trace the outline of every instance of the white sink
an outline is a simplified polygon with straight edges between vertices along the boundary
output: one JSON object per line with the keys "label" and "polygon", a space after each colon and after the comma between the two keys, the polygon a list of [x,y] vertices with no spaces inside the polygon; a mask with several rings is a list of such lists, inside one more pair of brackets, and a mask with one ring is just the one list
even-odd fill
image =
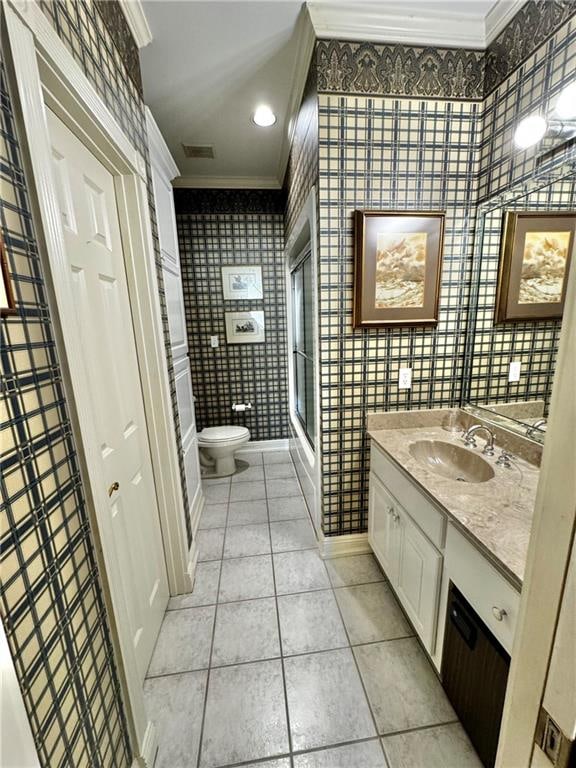
{"label": "white sink", "polygon": [[456,444],[440,440],[425,439],[416,441],[410,444],[409,449],[410,455],[432,472],[448,479],[469,483],[480,483],[485,482],[493,478],[495,474],[493,467],[483,458],[469,450]]}

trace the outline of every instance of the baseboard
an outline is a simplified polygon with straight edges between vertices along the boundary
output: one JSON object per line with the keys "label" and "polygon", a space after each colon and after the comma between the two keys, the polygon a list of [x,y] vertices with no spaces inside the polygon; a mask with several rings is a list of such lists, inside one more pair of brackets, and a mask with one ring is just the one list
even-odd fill
{"label": "baseboard", "polygon": [[244,453],[259,451],[265,452],[266,451],[272,451],[289,450],[289,439],[281,439],[258,441],[251,441],[245,444],[243,448],[239,449],[236,453],[237,457]]}
{"label": "baseboard", "polygon": [[190,591],[192,591],[194,587],[195,578],[199,552],[196,542],[196,539],[194,538],[191,546],[189,551],[187,573],[189,577],[190,581]]}
{"label": "baseboard", "polygon": [[131,768],[153,768],[158,747],[158,736],[156,727],[153,721],[148,721],[145,734],[140,749],[140,755],[133,759]]}
{"label": "baseboard", "polygon": [[319,542],[320,555],[324,559],[329,559],[348,555],[372,553],[368,540],[368,533],[360,533],[337,536],[322,536]]}

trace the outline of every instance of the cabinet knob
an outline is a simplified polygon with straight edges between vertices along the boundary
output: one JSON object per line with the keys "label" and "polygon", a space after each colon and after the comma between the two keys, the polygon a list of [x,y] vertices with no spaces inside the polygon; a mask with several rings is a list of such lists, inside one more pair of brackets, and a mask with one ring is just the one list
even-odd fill
{"label": "cabinet knob", "polygon": [[503,621],[504,617],[507,615],[507,611],[496,606],[492,606],[492,612],[494,616],[494,618],[498,621]]}
{"label": "cabinet knob", "polygon": [[393,515],[394,513],[394,509],[391,505],[389,508],[388,506],[387,512],[389,515]]}

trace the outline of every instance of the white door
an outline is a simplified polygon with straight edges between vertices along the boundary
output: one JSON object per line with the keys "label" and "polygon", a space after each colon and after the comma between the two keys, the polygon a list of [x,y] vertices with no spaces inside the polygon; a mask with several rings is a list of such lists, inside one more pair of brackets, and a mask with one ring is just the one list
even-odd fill
{"label": "white door", "polygon": [[399,515],[396,509],[396,502],[387,492],[384,486],[374,473],[370,473],[369,486],[369,529],[368,534],[369,542],[386,575],[392,584],[396,585],[397,581],[399,564],[400,540],[399,535],[400,531],[398,523]]}
{"label": "white door", "polygon": [[106,515],[113,534],[114,552],[104,552],[105,558],[114,558],[122,585],[111,584],[112,590],[120,588],[124,594],[128,616],[117,616],[117,621],[127,621],[140,677],[144,679],[168,599],[168,590],[158,513],[124,264],[113,177],[56,115],[47,109],[54,168],[66,245],[66,259],[75,298],[78,333],[83,351],[81,363],[85,369],[89,391],[81,391],[72,383],[78,407],[91,413],[101,464],[100,470],[109,496],[109,508],[96,510],[97,517]]}

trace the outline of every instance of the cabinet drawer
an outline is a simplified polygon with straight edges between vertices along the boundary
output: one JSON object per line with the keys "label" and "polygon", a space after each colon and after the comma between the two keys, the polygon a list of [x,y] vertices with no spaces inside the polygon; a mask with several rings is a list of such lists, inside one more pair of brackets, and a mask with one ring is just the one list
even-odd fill
{"label": "cabinet drawer", "polygon": [[395,497],[436,547],[443,548],[446,529],[446,518],[444,514],[434,507],[394,465],[391,461],[387,459],[381,451],[373,444],[371,448],[371,471],[383,482],[386,487]]}
{"label": "cabinet drawer", "polygon": [[[449,577],[470,603],[508,653],[511,654],[520,601],[520,595],[484,556],[451,523],[448,528],[445,556],[445,562]],[[495,611],[506,611],[499,621],[495,615]]]}

